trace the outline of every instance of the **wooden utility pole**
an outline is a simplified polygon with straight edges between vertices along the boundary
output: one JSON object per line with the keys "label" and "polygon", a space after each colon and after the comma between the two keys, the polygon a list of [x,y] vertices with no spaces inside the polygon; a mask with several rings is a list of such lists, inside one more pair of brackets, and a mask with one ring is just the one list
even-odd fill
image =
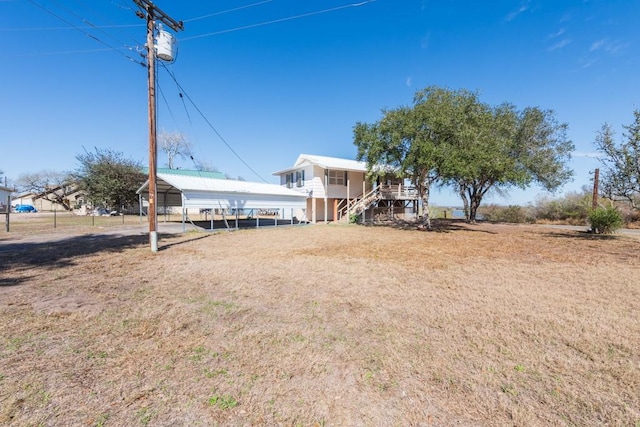
{"label": "wooden utility pole", "polygon": [[149,0],[133,0],[137,5],[146,12],[146,14],[139,11],[135,13],[142,18],[146,18],[147,22],[147,40],[146,44],[147,50],[148,83],[149,137],[149,198],[148,202],[149,234],[150,247],[152,252],[157,252],[158,248],[157,225],[157,192],[156,183],[157,179],[156,174],[157,169],[156,118],[156,99],[155,94],[156,72],[156,52],[154,40],[155,30],[155,21],[158,20],[173,30],[178,31],[184,29],[182,21],[176,21],[167,15]]}
{"label": "wooden utility pole", "polygon": [[592,207],[593,209],[597,209],[598,205],[599,181],[599,170],[600,169],[596,168],[594,174],[593,196],[592,201]]}
{"label": "wooden utility pole", "polygon": [[[6,216],[6,223],[5,227],[7,233],[10,231],[10,221],[11,201],[11,197],[9,194],[7,197]],[[5,188],[6,186],[6,176],[5,178]]]}

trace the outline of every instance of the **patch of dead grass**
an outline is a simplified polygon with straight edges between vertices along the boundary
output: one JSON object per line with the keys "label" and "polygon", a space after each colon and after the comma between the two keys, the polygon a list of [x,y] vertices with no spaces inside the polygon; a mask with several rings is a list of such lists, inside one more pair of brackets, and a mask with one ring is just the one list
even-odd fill
{"label": "patch of dead grass", "polygon": [[640,241],[629,238],[602,239],[582,233],[536,227],[454,224],[434,233],[395,228],[328,225],[243,231],[196,237],[189,235],[162,240],[159,254],[150,254],[146,244],[83,254],[71,251],[62,263],[44,247],[33,255],[52,262],[42,264],[24,259],[25,252],[0,268],[0,283],[16,283],[0,288],[0,424],[15,425],[475,425],[636,425],[640,420],[640,327],[634,313],[640,312]]}

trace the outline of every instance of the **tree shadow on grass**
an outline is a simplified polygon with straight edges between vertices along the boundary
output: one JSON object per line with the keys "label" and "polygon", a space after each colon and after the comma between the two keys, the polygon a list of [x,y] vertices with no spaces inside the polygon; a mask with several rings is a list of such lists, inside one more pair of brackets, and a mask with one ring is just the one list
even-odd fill
{"label": "tree shadow on grass", "polygon": [[[148,236],[143,234],[133,235],[90,234],[70,237],[64,239],[46,242],[17,242],[0,245],[0,287],[15,286],[27,281],[29,277],[11,277],[10,271],[23,270],[36,267],[54,268],[63,268],[75,264],[79,258],[99,253],[118,252],[147,245],[149,241]],[[181,240],[162,244],[162,239],[174,236],[170,234],[159,234],[159,251],[165,250],[170,247],[190,241],[200,239],[208,236],[196,236],[192,239]]]}
{"label": "tree shadow on grass", "polygon": [[467,224],[464,220],[450,219],[434,219],[431,221],[432,229],[428,230],[423,226],[421,221],[419,220],[394,219],[394,220],[372,223],[366,223],[365,226],[378,227],[386,227],[408,231],[418,231],[443,233],[447,233],[457,231],[463,231],[476,232],[490,234],[497,234],[496,232],[474,228],[473,224]]}
{"label": "tree shadow on grass", "polygon": [[561,238],[565,239],[580,240],[602,241],[605,240],[617,240],[625,238],[626,236],[619,234],[597,234],[587,230],[583,231],[577,230],[559,230],[555,232],[545,232],[540,234],[545,237],[560,239]]}

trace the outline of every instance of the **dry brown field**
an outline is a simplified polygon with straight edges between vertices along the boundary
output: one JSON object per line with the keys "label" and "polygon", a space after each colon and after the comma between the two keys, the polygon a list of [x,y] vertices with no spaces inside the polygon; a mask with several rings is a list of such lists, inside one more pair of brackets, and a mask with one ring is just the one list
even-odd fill
{"label": "dry brown field", "polygon": [[412,226],[321,225],[161,236],[159,253],[150,253],[145,234],[91,235],[79,228],[67,236],[52,234],[57,240],[27,240],[24,234],[0,233],[0,426],[623,426],[640,426],[640,238],[625,236],[595,236],[582,232],[534,226],[479,225],[440,221],[435,232],[423,232]]}

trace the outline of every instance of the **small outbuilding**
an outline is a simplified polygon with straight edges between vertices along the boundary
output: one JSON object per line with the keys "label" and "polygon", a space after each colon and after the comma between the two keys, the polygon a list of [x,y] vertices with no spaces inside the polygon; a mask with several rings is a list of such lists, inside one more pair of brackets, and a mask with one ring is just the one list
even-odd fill
{"label": "small outbuilding", "polygon": [[[213,178],[204,172],[183,170],[165,171],[156,174],[157,201],[155,206],[159,212],[166,212],[172,209],[179,209],[184,221],[189,221],[189,215],[205,211],[212,212],[217,211],[230,214],[241,212],[256,219],[262,214],[267,213],[273,218],[285,219],[298,222],[306,222],[306,195],[284,187],[274,184],[252,182]],[[140,206],[148,206],[148,194],[149,180],[137,191],[141,199]]]}

